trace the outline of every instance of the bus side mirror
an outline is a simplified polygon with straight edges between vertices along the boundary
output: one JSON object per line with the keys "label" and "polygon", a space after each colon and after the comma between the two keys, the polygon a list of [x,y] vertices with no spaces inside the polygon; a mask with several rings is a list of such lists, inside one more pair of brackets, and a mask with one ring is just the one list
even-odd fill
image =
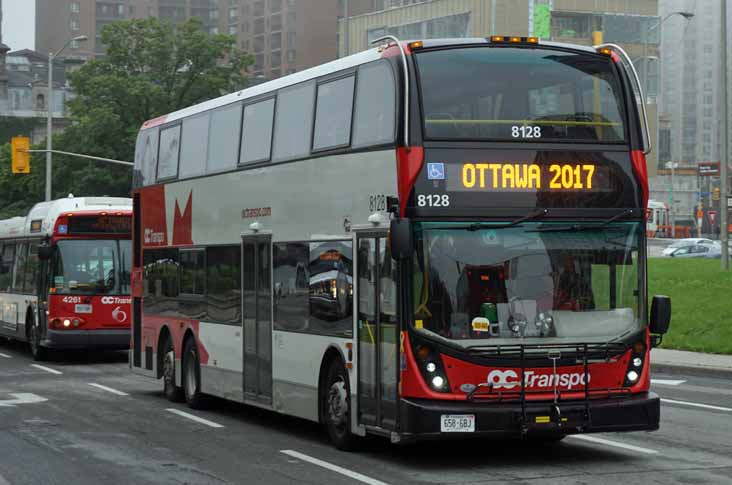
{"label": "bus side mirror", "polygon": [[390,247],[392,258],[396,260],[403,260],[409,258],[412,254],[414,250],[413,237],[411,225],[411,221],[406,218],[396,218],[391,220],[390,227]]}
{"label": "bus side mirror", "polygon": [[52,257],[53,251],[53,246],[52,246],[44,244],[38,247],[38,258],[41,260],[48,260]]}
{"label": "bus side mirror", "polygon": [[668,332],[671,319],[671,299],[667,296],[657,295],[653,297],[651,308],[650,321],[650,330],[652,334],[662,335]]}

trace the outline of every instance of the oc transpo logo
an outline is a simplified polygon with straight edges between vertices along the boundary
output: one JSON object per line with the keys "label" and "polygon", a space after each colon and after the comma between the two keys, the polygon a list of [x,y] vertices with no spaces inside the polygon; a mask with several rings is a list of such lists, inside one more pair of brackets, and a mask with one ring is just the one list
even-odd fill
{"label": "oc transpo logo", "polygon": [[131,304],[131,298],[123,298],[117,297],[107,296],[101,298],[101,303],[106,305],[109,304]]}
{"label": "oc transpo logo", "polygon": [[[589,373],[586,380],[584,373],[543,374],[537,374],[533,371],[526,371],[524,374],[525,378],[524,383],[526,388],[536,388],[563,387],[571,390],[574,387],[580,385],[584,386],[590,379]],[[492,370],[487,377],[487,383],[492,385],[492,389],[512,389],[521,385],[518,373],[512,370]]]}

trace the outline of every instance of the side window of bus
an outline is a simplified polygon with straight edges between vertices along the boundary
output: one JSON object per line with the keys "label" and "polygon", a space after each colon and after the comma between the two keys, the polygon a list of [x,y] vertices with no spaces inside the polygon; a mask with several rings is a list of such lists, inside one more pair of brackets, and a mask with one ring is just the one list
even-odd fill
{"label": "side window of bus", "polygon": [[22,292],[24,288],[25,267],[28,247],[27,243],[23,242],[24,243],[18,243],[17,248],[16,258],[14,272],[15,276],[13,286],[13,292]]}
{"label": "side window of bus", "polygon": [[241,118],[241,104],[237,103],[214,110],[211,114],[211,120],[208,135],[209,141],[206,173],[218,172],[229,169],[233,169],[237,166],[238,158],[239,142]]}
{"label": "side window of bus", "polygon": [[352,284],[353,252],[351,241],[330,241],[326,242],[292,243],[274,244],[274,324],[276,330],[301,332],[321,335],[352,336],[353,289]]}
{"label": "side window of bus", "polygon": [[175,299],[178,295],[179,263],[178,249],[156,249],[144,251],[143,260],[144,281],[143,294],[144,298],[143,302],[145,313],[172,314],[177,313],[177,303]]}
{"label": "side window of bus", "polygon": [[387,61],[383,60],[363,65],[358,70],[358,79],[356,89],[355,112],[353,123],[353,134],[352,147],[360,147],[390,143],[394,141],[395,135],[396,101],[396,81],[391,67]]}
{"label": "side window of bus", "polygon": [[315,125],[315,129],[313,141],[313,151],[335,148],[349,145],[351,134],[351,124],[353,105],[353,99],[355,80],[354,75],[344,78],[319,84],[317,90],[317,99]]}
{"label": "side window of bus", "polygon": [[2,250],[0,253],[0,291],[10,291],[11,289],[13,277],[13,267],[15,255],[15,250],[16,244],[13,242],[2,244]]}
{"label": "side window of bus", "polygon": [[241,245],[224,247],[212,247],[206,249],[206,260],[207,320],[218,323],[241,324]]}
{"label": "side window of bus", "polygon": [[185,118],[182,124],[182,131],[181,148],[179,170],[179,178],[195,177],[203,174],[204,172],[208,150],[208,137],[201,134],[208,133],[210,117],[210,113],[203,113],[203,114]]}
{"label": "side window of bus", "polygon": [[242,139],[240,157],[240,163],[252,163],[270,160],[272,149],[272,137],[274,118],[275,98],[270,98],[262,101],[247,105],[244,108],[242,132]]}
{"label": "side window of bus", "polygon": [[147,130],[141,131],[138,136],[135,153],[135,161],[133,183],[135,187],[143,186],[153,184],[155,180],[155,173],[158,150],[158,144],[159,128],[153,128]]}
{"label": "side window of bus", "polygon": [[180,148],[180,144],[181,124],[170,126],[161,130],[160,135],[160,141],[157,172],[157,180],[177,177],[178,171],[178,167]]}
{"label": "side window of bus", "polygon": [[192,250],[180,250],[180,293],[191,295],[204,295],[205,289],[205,254],[203,249],[196,249]]}
{"label": "side window of bus", "polygon": [[37,279],[39,266],[40,262],[38,258],[38,242],[30,242],[28,249],[28,257],[27,255],[24,271],[25,275],[24,279],[23,292],[33,294],[37,293],[37,287],[38,283]]}
{"label": "side window of bus", "polygon": [[315,91],[315,82],[311,81],[283,89],[278,93],[276,107],[275,127],[272,159],[277,160],[284,160],[307,156],[310,152],[310,148]]}

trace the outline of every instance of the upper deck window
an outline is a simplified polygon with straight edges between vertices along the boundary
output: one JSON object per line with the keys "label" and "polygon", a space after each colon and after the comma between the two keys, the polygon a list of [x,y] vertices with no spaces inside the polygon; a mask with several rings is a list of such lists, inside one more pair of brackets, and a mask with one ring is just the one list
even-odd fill
{"label": "upper deck window", "polygon": [[272,158],[277,161],[303,157],[309,154],[310,148],[315,91],[315,82],[311,81],[281,90],[278,94],[276,105],[275,129]]}
{"label": "upper deck window", "polygon": [[320,150],[348,145],[350,142],[355,76],[344,78],[318,85],[314,140],[313,141],[313,150]]}
{"label": "upper deck window", "polygon": [[208,148],[208,137],[204,135],[208,132],[210,119],[209,112],[183,119],[182,134],[182,139],[180,159],[179,178],[185,178],[203,175]]}
{"label": "upper deck window", "polygon": [[474,47],[421,52],[416,56],[420,79],[425,135],[426,139],[443,139],[507,141],[547,141],[611,143],[624,141],[625,133],[622,94],[610,58],[594,54],[541,48],[491,47]]}
{"label": "upper deck window", "polygon": [[214,110],[211,115],[211,120],[209,132],[209,141],[207,171],[208,173],[220,171],[236,167],[238,160],[239,141],[241,118],[241,104],[234,104]]}
{"label": "upper deck window", "polygon": [[181,125],[179,124],[162,129],[160,133],[160,141],[158,161],[157,178],[159,180],[178,176],[178,164],[179,160]]}
{"label": "upper deck window", "polygon": [[394,141],[395,131],[396,97],[396,84],[392,70],[387,61],[382,60],[360,66],[358,70],[358,81],[356,90],[355,113],[353,123],[353,147],[360,147],[388,143]]}
{"label": "upper deck window", "polygon": [[259,102],[245,106],[244,110],[240,159],[240,163],[250,163],[269,160],[271,153],[271,147],[274,116],[275,98],[270,98]]}

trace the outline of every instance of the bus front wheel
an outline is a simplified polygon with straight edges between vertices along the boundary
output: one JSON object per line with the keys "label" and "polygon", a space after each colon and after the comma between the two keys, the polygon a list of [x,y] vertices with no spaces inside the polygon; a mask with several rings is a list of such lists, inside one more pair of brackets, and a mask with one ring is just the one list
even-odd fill
{"label": "bus front wheel", "polygon": [[345,451],[350,451],[356,448],[357,437],[351,433],[351,406],[349,378],[346,370],[340,359],[335,359],[330,365],[327,376],[326,383],[321,399],[323,411],[322,415],[331,441],[338,448]]}
{"label": "bus front wheel", "polygon": [[176,385],[175,378],[176,373],[175,354],[172,340],[170,336],[167,336],[163,347],[163,371],[164,393],[167,399],[172,402],[183,402],[183,392],[182,388]]}
{"label": "bus front wheel", "polygon": [[191,409],[201,409],[205,407],[205,397],[201,392],[200,362],[196,344],[193,338],[187,338],[185,345],[182,367],[182,378],[185,400]]}

